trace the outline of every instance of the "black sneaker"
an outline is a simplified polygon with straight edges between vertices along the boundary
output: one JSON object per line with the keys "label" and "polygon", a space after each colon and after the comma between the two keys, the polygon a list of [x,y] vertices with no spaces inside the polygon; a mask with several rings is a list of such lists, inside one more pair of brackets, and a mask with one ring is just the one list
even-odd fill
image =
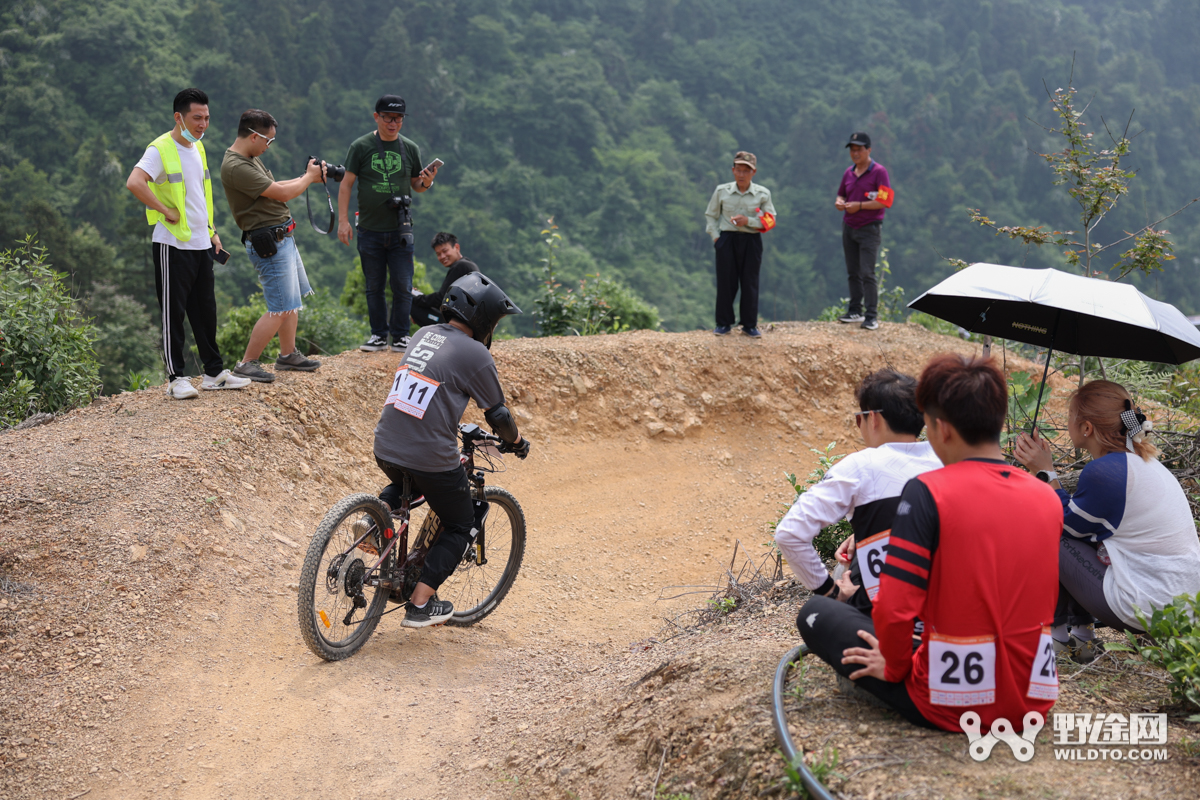
{"label": "black sneaker", "polygon": [[877,319],[867,319],[861,324],[861,328],[869,330],[877,330],[879,327],[879,323]]}
{"label": "black sneaker", "polygon": [[860,323],[864,321],[865,319],[864,315],[857,313],[848,313],[837,319],[837,322],[845,324]]}
{"label": "black sneaker", "polygon": [[273,381],[277,378],[274,374],[262,368],[259,360],[251,360],[238,363],[236,367],[232,370],[233,374],[250,379],[251,381],[268,383]]}
{"label": "black sneaker", "polygon": [[719,325],[714,328],[712,332],[716,335],[721,336],[727,335],[731,332],[732,326],[726,325]]}
{"label": "black sneaker", "polygon": [[366,352],[374,352],[381,351],[387,348],[387,338],[376,335],[371,335],[364,344],[361,345],[359,349]]}
{"label": "black sneaker", "polygon": [[309,359],[300,353],[298,349],[285,356],[281,355],[276,359],[275,363],[277,370],[286,370],[313,371],[320,367],[320,361],[313,359]]}
{"label": "black sneaker", "polygon": [[757,327],[745,328],[743,326],[742,331],[743,334],[752,338],[761,338],[762,334]]}
{"label": "black sneaker", "polygon": [[407,348],[410,342],[410,336],[403,336],[394,339],[390,349],[393,352],[404,352]]}
{"label": "black sneaker", "polygon": [[410,602],[406,604],[406,612],[401,627],[420,628],[443,624],[451,618],[453,610],[452,602],[430,599],[424,608],[419,609]]}

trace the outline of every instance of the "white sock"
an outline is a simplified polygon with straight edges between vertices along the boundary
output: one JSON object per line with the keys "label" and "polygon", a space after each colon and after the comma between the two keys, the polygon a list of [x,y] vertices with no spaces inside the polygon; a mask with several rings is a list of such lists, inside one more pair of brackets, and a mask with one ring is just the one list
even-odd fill
{"label": "white sock", "polygon": [[1064,623],[1053,627],[1050,634],[1055,641],[1061,644],[1065,644],[1069,641],[1068,624]]}
{"label": "white sock", "polygon": [[415,605],[414,603],[414,608],[421,610],[425,609],[428,605],[428,599],[425,604],[419,605]]}
{"label": "white sock", "polygon": [[1090,624],[1089,625],[1079,626],[1072,626],[1070,632],[1073,635],[1081,641],[1091,641],[1094,637],[1094,625]]}

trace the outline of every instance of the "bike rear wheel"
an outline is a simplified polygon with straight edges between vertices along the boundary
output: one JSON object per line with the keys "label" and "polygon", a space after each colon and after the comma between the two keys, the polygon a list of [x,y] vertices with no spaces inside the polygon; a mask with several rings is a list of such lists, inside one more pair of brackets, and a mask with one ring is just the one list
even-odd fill
{"label": "bike rear wheel", "polygon": [[[298,617],[302,637],[313,653],[328,661],[342,660],[356,653],[372,634],[387,603],[388,590],[364,582],[365,572],[377,562],[383,537],[380,532],[393,526],[391,515],[378,497],[366,494],[356,494],[339,501],[325,516],[312,538],[301,572],[298,595]],[[353,547],[362,534],[363,526],[355,527],[361,521],[375,530],[359,547]]]}
{"label": "bike rear wheel", "polygon": [[[484,526],[483,539],[485,564],[478,564],[478,553],[475,543],[470,546],[454,572],[438,589],[437,596],[453,603],[455,610],[447,625],[458,626],[469,626],[481,620],[495,610],[511,588],[519,571],[523,558],[526,539],[526,525],[523,511],[514,496],[503,488],[488,486],[484,490],[489,509]],[[441,523],[432,511],[426,516],[425,525],[435,529]]]}

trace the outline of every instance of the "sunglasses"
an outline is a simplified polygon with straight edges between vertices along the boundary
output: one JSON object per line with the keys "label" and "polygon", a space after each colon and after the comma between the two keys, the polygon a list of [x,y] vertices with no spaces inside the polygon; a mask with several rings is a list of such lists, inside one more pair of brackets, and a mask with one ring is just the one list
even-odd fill
{"label": "sunglasses", "polygon": [[870,410],[854,412],[853,416],[854,416],[856,424],[857,425],[861,423],[861,419],[866,415],[874,413],[882,413],[881,409],[877,410]]}
{"label": "sunglasses", "polygon": [[265,140],[267,148],[271,145],[271,143],[278,137],[268,137],[251,129],[252,133],[261,138]]}

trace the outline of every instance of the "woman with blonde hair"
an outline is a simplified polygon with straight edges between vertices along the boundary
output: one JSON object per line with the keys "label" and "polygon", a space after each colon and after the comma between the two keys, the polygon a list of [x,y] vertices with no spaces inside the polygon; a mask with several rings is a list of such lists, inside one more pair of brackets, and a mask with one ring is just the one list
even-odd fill
{"label": "woman with blonde hair", "polygon": [[1094,639],[1093,618],[1117,630],[1143,632],[1134,610],[1149,614],[1181,595],[1200,592],[1200,544],[1188,502],[1179,481],[1156,459],[1159,450],[1144,437],[1152,425],[1120,384],[1101,380],[1085,384],[1071,396],[1067,431],[1073,446],[1087,451],[1093,459],[1081,470],[1074,495],[1063,490],[1056,475],[1048,442],[1036,435],[1021,434],[1014,445],[1016,459],[1057,491],[1064,508],[1064,526],[1060,545],[1059,596],[1052,633],[1056,649],[1082,664],[1091,661],[1102,651]]}

